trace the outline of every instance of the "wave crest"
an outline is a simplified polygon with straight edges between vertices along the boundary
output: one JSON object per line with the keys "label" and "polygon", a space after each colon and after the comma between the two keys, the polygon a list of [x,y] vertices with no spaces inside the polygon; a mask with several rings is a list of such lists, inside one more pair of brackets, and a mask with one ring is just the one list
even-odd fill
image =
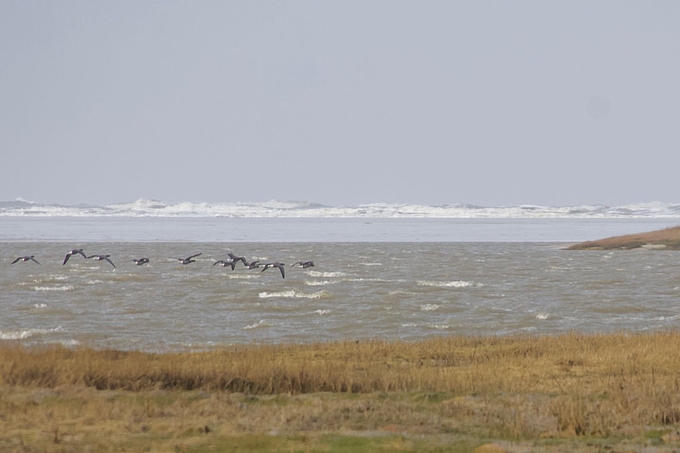
{"label": "wave crest", "polygon": [[259,298],[289,298],[312,299],[320,299],[330,297],[330,293],[326,291],[320,291],[313,293],[305,293],[292,290],[287,291],[273,292],[263,292],[259,293]]}
{"label": "wave crest", "polygon": [[416,283],[420,286],[436,287],[443,288],[447,288],[451,287],[455,288],[476,287],[484,286],[479,283],[467,281],[451,281],[447,282],[441,281],[419,281]]}
{"label": "wave crest", "polygon": [[214,203],[196,202],[167,203],[157,200],[141,198],[135,201],[100,206],[92,205],[70,205],[48,204],[20,199],[0,202],[0,216],[32,216],[41,217],[58,216],[81,217],[236,217],[263,218],[680,218],[680,203],[651,202],[616,206],[598,205],[552,206],[525,205],[494,207],[489,207],[458,203],[442,205],[422,205],[378,203],[349,206],[329,206],[303,201],[227,202]]}
{"label": "wave crest", "polygon": [[51,329],[31,329],[12,331],[0,331],[0,340],[16,340],[29,338],[35,335],[42,335],[61,331],[63,330],[61,326]]}
{"label": "wave crest", "polygon": [[36,291],[70,291],[74,290],[74,286],[72,285],[64,285],[60,286],[37,286],[33,288]]}

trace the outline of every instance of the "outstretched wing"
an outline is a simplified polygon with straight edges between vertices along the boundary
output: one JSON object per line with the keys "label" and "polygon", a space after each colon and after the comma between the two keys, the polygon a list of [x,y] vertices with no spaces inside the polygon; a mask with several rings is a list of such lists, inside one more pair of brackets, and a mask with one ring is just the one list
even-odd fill
{"label": "outstretched wing", "polygon": [[104,257],[104,259],[110,263],[114,268],[116,268],[115,264],[107,257]]}
{"label": "outstretched wing", "polygon": [[66,264],[71,256],[71,253],[67,253],[64,259],[63,264],[64,265]]}
{"label": "outstretched wing", "polygon": [[30,261],[31,260],[35,262],[40,265],[40,263],[35,259],[33,258],[35,257],[30,257]]}
{"label": "outstretched wing", "polygon": [[280,271],[282,278],[285,278],[285,274],[284,265],[283,263],[268,263],[264,265],[264,267],[261,272],[263,272],[268,269],[274,267],[278,268]]}
{"label": "outstretched wing", "polygon": [[203,253],[201,252],[199,253],[188,257],[187,259],[191,259],[201,255]]}
{"label": "outstretched wing", "polygon": [[230,252],[226,254],[235,262],[240,261],[246,266],[248,265],[248,264],[243,256],[237,256]]}
{"label": "outstretched wing", "polygon": [[16,258],[11,264],[14,264],[23,259],[21,258],[23,257],[18,257],[20,258]]}

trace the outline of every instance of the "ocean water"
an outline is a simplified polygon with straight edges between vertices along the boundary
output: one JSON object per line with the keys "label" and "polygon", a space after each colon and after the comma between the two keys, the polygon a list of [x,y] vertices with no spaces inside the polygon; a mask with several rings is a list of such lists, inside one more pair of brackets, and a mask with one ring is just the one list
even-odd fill
{"label": "ocean water", "polygon": [[680,204],[654,202],[615,206],[602,205],[554,206],[527,205],[492,207],[467,204],[424,205],[376,203],[353,206],[330,206],[309,202],[283,202],[274,200],[254,203],[198,203],[188,202],[170,203],[142,198],[135,201],[100,206],[88,205],[78,205],[74,206],[42,203],[19,199],[12,201],[0,201],[0,217],[21,217],[25,216],[44,217],[169,217],[177,218],[200,217],[269,218],[464,218],[514,219],[529,218],[620,218],[624,219],[639,218],[680,218]]}
{"label": "ocean water", "polygon": [[647,231],[679,225],[680,218],[438,218],[297,218],[169,217],[90,217],[29,216],[0,217],[0,242],[64,241],[77,243],[82,242],[223,242],[227,243],[250,242],[577,242],[616,235]]}
{"label": "ocean water", "polygon": [[[680,320],[680,253],[660,250],[575,252],[563,249],[572,242],[675,226],[680,220],[674,217],[640,216],[626,217],[440,218],[184,216],[30,215],[0,215],[0,341],[30,344],[54,343],[156,351],[211,348],[223,345],[270,342],[302,342],[368,338],[414,340],[439,335],[555,334],[571,331],[589,332],[646,331],[678,327]],[[212,265],[230,251],[261,262],[278,261],[287,263],[285,280],[276,269],[225,268]],[[105,262],[75,256],[62,266],[67,250],[82,246],[87,254],[110,254],[116,268]],[[10,264],[16,257],[33,254],[42,265],[29,261]],[[176,259],[201,252],[194,263],[183,265]],[[291,264],[312,259],[317,265],[306,269]],[[152,262],[137,267],[131,259],[146,256]]]}

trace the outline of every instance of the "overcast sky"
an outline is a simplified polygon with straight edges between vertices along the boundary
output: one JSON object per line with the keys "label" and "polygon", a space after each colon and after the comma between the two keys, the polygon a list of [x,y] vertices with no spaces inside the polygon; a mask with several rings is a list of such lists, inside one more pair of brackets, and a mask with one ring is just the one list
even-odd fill
{"label": "overcast sky", "polygon": [[378,202],[430,204],[469,203],[490,206],[529,204],[560,206],[582,204],[623,204],[653,201],[680,202],[680,2],[674,1],[317,1],[123,1],[97,2],[5,0],[0,7],[0,201],[21,198],[42,202],[104,204],[152,197],[166,202],[306,201],[337,206]]}

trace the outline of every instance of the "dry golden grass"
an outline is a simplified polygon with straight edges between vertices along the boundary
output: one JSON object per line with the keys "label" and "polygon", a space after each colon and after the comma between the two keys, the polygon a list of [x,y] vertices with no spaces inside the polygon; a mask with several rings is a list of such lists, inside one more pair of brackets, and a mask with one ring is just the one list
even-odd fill
{"label": "dry golden grass", "polygon": [[646,247],[675,250],[680,250],[680,226],[678,226],[650,232],[619,236],[576,244],[566,248],[569,250],[624,250]]}
{"label": "dry golden grass", "polygon": [[[225,445],[239,445],[245,451],[361,451],[357,448],[333,448],[333,434],[355,435],[370,440],[368,451],[381,451],[381,441],[391,444],[382,451],[434,451],[448,444],[447,451],[466,451],[486,438],[511,440],[548,439],[558,443],[541,451],[565,451],[556,439],[564,437],[639,440],[645,444],[665,440],[676,446],[680,421],[680,332],[672,331],[647,334],[569,335],[532,337],[440,337],[418,342],[351,341],[322,344],[249,346],[208,352],[154,354],[150,353],[52,347],[33,349],[11,344],[0,347],[0,451],[147,451],[206,451],[208,447],[230,452]],[[426,444],[408,435],[429,435]],[[273,445],[266,444],[272,436],[280,440]],[[389,442],[403,440],[398,450]]]}

